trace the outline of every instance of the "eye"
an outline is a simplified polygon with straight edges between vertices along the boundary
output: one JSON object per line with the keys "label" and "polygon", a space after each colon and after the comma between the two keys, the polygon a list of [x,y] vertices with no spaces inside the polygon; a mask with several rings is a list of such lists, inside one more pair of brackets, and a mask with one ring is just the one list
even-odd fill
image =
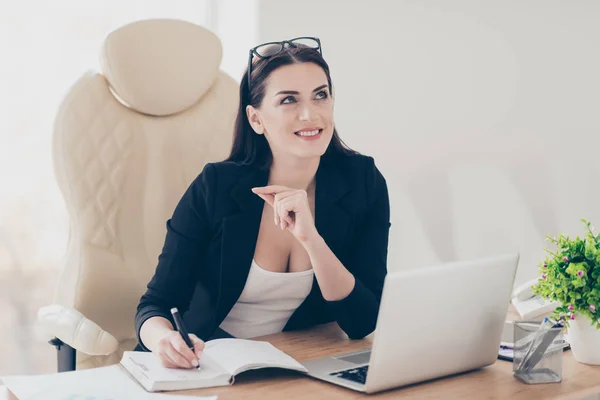
{"label": "eye", "polygon": [[287,96],[282,100],[280,104],[290,104],[295,102],[296,101],[294,97],[292,96]]}
{"label": "eye", "polygon": [[320,99],[319,100],[328,98],[328,94],[327,91],[323,90],[319,92],[315,95],[316,99]]}

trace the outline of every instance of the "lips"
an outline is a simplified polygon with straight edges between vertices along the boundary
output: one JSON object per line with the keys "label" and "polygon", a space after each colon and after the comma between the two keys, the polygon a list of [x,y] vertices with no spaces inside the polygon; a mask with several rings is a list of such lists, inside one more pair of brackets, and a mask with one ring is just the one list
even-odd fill
{"label": "lips", "polygon": [[294,132],[296,136],[305,137],[313,137],[318,135],[322,132],[322,128],[310,128],[306,129],[303,129],[299,131]]}

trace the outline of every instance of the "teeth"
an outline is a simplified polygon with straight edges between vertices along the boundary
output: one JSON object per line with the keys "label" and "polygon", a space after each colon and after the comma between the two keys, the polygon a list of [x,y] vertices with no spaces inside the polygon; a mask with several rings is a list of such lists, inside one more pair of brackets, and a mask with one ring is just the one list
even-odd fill
{"label": "teeth", "polygon": [[303,136],[314,136],[318,134],[320,130],[318,128],[317,130],[311,131],[307,131],[297,132],[298,135]]}

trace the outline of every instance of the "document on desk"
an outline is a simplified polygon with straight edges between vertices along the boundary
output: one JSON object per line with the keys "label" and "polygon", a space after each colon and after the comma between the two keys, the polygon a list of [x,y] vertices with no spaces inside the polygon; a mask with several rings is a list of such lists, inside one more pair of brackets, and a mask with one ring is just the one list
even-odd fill
{"label": "document on desk", "polygon": [[207,396],[203,397],[156,393],[148,393],[119,365],[54,374],[22,376],[4,376],[0,377],[6,387],[20,400],[191,400],[216,400],[218,396]]}

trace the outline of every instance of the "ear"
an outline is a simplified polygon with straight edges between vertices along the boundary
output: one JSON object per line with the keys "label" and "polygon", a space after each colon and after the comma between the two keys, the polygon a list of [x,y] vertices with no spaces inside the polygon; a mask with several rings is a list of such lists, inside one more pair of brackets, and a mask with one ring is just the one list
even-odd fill
{"label": "ear", "polygon": [[257,109],[250,105],[249,104],[246,108],[246,112],[248,120],[250,124],[254,131],[258,134],[263,134],[264,132],[264,127],[260,118],[260,117],[259,113]]}

